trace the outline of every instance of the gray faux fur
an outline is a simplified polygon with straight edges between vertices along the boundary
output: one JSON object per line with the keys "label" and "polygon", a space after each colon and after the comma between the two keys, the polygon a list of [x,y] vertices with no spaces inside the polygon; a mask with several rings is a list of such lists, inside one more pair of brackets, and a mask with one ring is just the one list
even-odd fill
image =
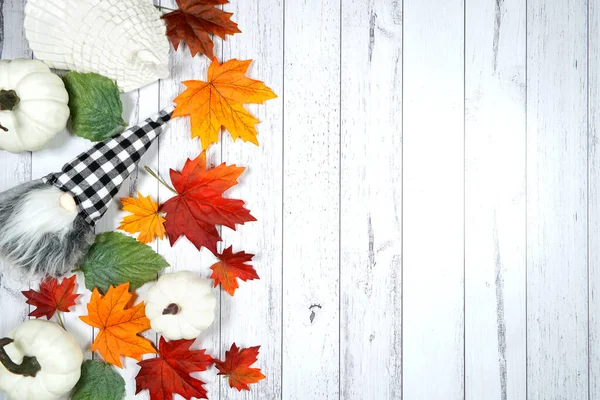
{"label": "gray faux fur", "polygon": [[15,211],[25,196],[35,190],[48,188],[48,186],[39,179],[19,186],[0,194],[0,257],[7,261],[10,266],[19,269],[19,274],[28,277],[41,277],[48,275],[59,277],[68,273],[80,264],[93,242],[95,237],[93,228],[79,215],[75,217],[72,227],[68,232],[60,234],[50,233],[42,235],[38,238],[20,237],[3,232],[3,228],[15,213]]}

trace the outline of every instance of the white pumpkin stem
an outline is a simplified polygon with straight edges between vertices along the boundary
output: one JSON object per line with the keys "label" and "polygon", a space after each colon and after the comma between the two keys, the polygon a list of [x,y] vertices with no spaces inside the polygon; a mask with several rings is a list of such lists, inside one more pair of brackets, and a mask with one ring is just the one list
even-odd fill
{"label": "white pumpkin stem", "polygon": [[27,377],[36,377],[37,373],[41,370],[41,366],[38,362],[36,357],[27,356],[23,357],[23,361],[20,365],[15,363],[8,355],[5,350],[5,346],[13,343],[13,339],[9,338],[2,338],[0,341],[0,363],[10,372],[17,375],[21,375]]}
{"label": "white pumpkin stem", "polygon": [[3,88],[0,92],[0,111],[11,111],[15,109],[18,105],[20,103],[20,99],[17,94],[14,90],[5,90]]}
{"label": "white pumpkin stem", "polygon": [[162,314],[165,315],[176,315],[179,313],[180,309],[178,305],[174,303],[171,303],[164,309]]}
{"label": "white pumpkin stem", "polygon": [[[0,111],[11,111],[15,109],[20,102],[20,99],[17,94],[14,90],[6,90],[2,89],[0,92]],[[0,129],[5,132],[9,132],[7,128],[0,124]]]}

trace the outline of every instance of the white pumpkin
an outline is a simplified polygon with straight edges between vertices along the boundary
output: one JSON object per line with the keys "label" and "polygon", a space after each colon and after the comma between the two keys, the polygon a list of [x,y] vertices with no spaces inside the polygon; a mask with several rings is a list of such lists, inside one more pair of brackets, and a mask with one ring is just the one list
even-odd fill
{"label": "white pumpkin", "polygon": [[80,347],[71,335],[55,323],[42,320],[27,320],[8,336],[13,342],[7,345],[8,338],[0,339],[0,362],[0,390],[7,392],[9,400],[56,400],[70,392],[79,380],[83,355]]}
{"label": "white pumpkin", "polygon": [[214,322],[214,313],[216,305],[216,298],[212,292],[211,281],[200,278],[190,271],[182,271],[161,276],[158,281],[151,286],[147,293],[146,308],[146,315],[150,320],[152,329],[159,333],[168,340],[195,339]]}
{"label": "white pumpkin", "polygon": [[51,72],[45,64],[38,60],[17,59],[12,61],[0,61],[0,149],[15,153],[40,150],[59,132],[65,128],[70,114],[68,103],[69,97],[61,78]]}

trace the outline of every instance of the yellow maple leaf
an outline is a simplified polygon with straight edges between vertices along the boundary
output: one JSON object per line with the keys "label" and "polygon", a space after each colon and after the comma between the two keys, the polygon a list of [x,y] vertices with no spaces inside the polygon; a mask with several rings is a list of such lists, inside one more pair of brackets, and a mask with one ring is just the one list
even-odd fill
{"label": "yellow maple leaf", "polygon": [[98,289],[94,289],[91,299],[88,305],[88,315],[79,317],[82,321],[91,326],[100,329],[92,346],[92,351],[98,351],[106,362],[122,368],[120,359],[121,355],[133,358],[140,361],[143,354],[156,354],[157,352],[152,343],[137,334],[150,328],[150,322],[145,313],[145,306],[143,302],[130,308],[126,308],[132,297],[129,291],[129,282],[115,287],[111,285],[105,296],[101,296]]}
{"label": "yellow maple leaf", "polygon": [[265,101],[277,97],[274,92],[260,81],[251,79],[244,75],[253,60],[242,60],[232,59],[222,64],[215,58],[208,69],[208,82],[200,81],[186,81],[182,83],[188,88],[173,101],[177,104],[173,117],[191,116],[192,137],[199,137],[204,151],[212,144],[218,142],[221,126],[229,131],[234,140],[238,138],[259,145],[256,137],[258,133],[255,127],[260,121],[244,108],[243,104],[261,104]]}
{"label": "yellow maple leaf", "polygon": [[150,243],[157,237],[163,240],[165,233],[165,226],[164,228],[165,219],[158,214],[159,210],[158,204],[151,199],[150,196],[144,197],[138,191],[138,199],[132,198],[122,198],[121,200],[124,210],[133,214],[124,217],[118,229],[134,234],[139,233],[137,240],[143,243]]}

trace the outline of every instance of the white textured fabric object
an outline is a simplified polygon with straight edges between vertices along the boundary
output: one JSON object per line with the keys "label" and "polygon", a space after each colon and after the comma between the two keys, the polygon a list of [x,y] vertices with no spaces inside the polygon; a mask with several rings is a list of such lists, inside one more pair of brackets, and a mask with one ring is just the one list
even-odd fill
{"label": "white textured fabric object", "polygon": [[83,72],[94,72],[114,80],[122,91],[127,92],[137,89],[169,75],[169,50],[170,46],[166,33],[166,26],[152,0],[27,0],[24,23],[26,36],[36,58],[41,60],[52,68]]}

